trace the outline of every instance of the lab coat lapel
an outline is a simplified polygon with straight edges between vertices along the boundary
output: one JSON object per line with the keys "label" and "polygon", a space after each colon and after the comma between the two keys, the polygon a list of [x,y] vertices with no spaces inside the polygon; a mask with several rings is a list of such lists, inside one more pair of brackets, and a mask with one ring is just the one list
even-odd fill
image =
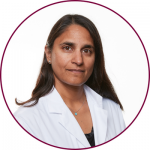
{"label": "lab coat lapel", "polygon": [[82,145],[86,147],[90,147],[90,145],[85,136],[80,126],[77,121],[73,115],[70,111],[71,110],[65,109],[67,110],[64,110],[62,115],[61,116],[59,121],[69,133],[73,135]]}
{"label": "lab coat lapel", "polygon": [[[83,146],[87,147],[91,147],[80,126],[75,118],[69,109],[64,102],[57,90],[54,87],[54,89],[49,96],[49,103],[48,105],[50,113],[54,113],[59,115],[59,122],[64,128],[68,132],[74,136]],[[92,118],[93,125],[94,131],[95,145],[98,145],[104,143],[106,139],[107,129],[107,111],[102,108],[102,97],[86,85],[84,85],[84,89],[86,96],[88,104]]]}
{"label": "lab coat lapel", "polygon": [[54,113],[60,115],[58,116],[59,118],[59,123],[63,126],[65,130],[71,134],[85,147],[91,147],[89,143],[80,126],[75,118],[69,109],[64,102],[60,95],[56,89],[55,87],[54,89],[49,96],[50,96],[49,99],[49,103],[48,105],[50,113]]}
{"label": "lab coat lapel", "polygon": [[93,91],[92,89],[85,85],[84,87],[86,96],[87,98],[89,108],[91,113],[93,124],[94,131],[95,145],[98,145],[104,143],[106,139],[107,129],[107,111],[102,108],[102,97]]}

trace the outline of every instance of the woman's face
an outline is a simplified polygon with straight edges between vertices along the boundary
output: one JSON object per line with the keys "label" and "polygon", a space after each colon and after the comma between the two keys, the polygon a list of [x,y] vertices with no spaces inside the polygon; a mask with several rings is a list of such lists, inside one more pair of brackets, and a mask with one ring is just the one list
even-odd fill
{"label": "woman's face", "polygon": [[52,51],[49,53],[47,48],[45,46],[45,51],[47,58],[48,62],[50,59],[55,79],[55,82],[59,81],[60,82],[75,86],[79,86],[83,84],[87,81],[91,74],[92,74],[95,60],[95,53],[93,41],[87,29],[79,25],[70,25],[60,36],[56,38],[54,42]]}

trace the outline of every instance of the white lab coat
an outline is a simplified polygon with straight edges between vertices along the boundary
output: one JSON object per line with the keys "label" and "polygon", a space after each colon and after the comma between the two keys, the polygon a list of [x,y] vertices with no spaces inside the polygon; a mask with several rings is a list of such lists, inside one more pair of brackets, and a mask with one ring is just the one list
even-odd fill
{"label": "white lab coat", "polygon": [[[23,128],[35,137],[44,142],[58,147],[69,148],[84,148],[91,147],[89,143],[80,126],[68,107],[66,105],[54,86],[54,90],[45,96],[40,98],[38,103],[32,107],[25,107],[21,106],[14,114],[16,119]],[[111,139],[117,135],[125,129],[125,125],[120,106],[111,100],[103,98],[90,88],[86,85],[84,85],[84,89],[91,114],[93,125],[95,142],[95,146],[101,144]]]}

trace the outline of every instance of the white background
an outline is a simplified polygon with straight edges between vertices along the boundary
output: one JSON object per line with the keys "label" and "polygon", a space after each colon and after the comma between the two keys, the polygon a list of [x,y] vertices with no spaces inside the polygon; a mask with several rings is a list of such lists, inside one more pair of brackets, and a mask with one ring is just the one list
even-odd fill
{"label": "white background", "polygon": [[[128,0],[124,1],[114,0],[96,1],[96,0],[92,2],[97,2],[110,8],[114,10],[124,17],[133,26],[140,36],[145,46],[148,53],[149,53],[150,43],[149,44],[150,32],[150,11],[148,10],[150,5],[147,0],[141,1],[137,1],[132,0],[132,2]],[[57,1],[49,1],[45,0],[44,2],[32,0],[32,1],[27,0],[23,1],[14,0],[14,2],[8,1],[1,2],[0,9],[1,20],[0,37],[0,53],[2,57],[5,46],[10,36],[17,26],[30,14],[36,10],[46,5]],[[20,128],[12,117],[7,109],[3,99],[2,95],[0,95],[1,100],[0,103],[0,112],[2,120],[1,127],[1,143],[2,141],[1,147],[4,149],[30,149],[50,149],[50,147],[39,142],[31,137]],[[129,129],[118,138],[100,147],[103,150],[112,148],[113,149],[148,149],[149,144],[147,139],[150,139],[150,129],[148,128],[150,125],[148,109],[149,102],[147,97],[146,103],[140,115],[139,116]],[[5,56],[4,63],[4,67],[5,77],[3,83],[4,90],[6,99],[13,113],[16,108],[11,104],[15,102],[13,96],[16,97],[17,96],[20,100],[24,100],[28,99],[31,93],[25,97],[21,91],[18,91],[24,87],[19,85],[19,89],[16,88],[16,86],[12,86],[13,82],[17,82],[18,79],[18,84],[22,79],[17,78],[13,78],[14,81],[11,80],[10,76],[14,75],[13,68],[10,67],[17,64],[13,63],[15,62],[21,63],[24,65],[24,69],[28,69],[23,62],[31,59],[32,58],[19,59],[14,59],[16,56],[16,52],[15,54],[10,51],[12,47],[14,51],[20,48],[20,52],[25,46],[25,40],[30,43],[30,40],[26,39],[24,40],[19,40],[19,43],[16,43],[18,36],[23,37],[21,30],[23,27],[16,32],[16,37],[14,34],[14,38],[10,43],[7,52]],[[118,93],[119,91],[119,97],[125,108],[125,112],[124,115],[127,126],[131,121],[137,112],[142,101],[138,100],[137,104],[135,99],[128,100],[128,103],[123,102],[126,100],[127,101],[124,97],[121,89],[126,87],[122,87],[122,85],[127,85],[126,83],[127,81],[119,83],[121,80],[116,77],[114,69],[116,69],[111,66],[118,66],[117,61],[113,64],[109,64],[109,56],[106,51],[107,58],[106,61],[111,78],[116,85],[115,86]],[[134,46],[129,48],[133,49],[129,55],[133,57],[134,56],[133,63],[135,66],[139,66],[133,71],[139,73],[142,72],[141,76],[143,77],[147,70],[144,68],[145,60],[143,59],[138,61],[136,60],[140,58],[144,58],[143,51],[141,54],[140,47],[141,45],[136,42],[136,38],[134,38],[134,35],[130,34],[129,39],[135,40],[136,45],[129,44],[129,40],[127,38],[128,45]],[[108,40],[112,46],[114,51],[116,46],[117,48],[120,46],[114,44],[113,39],[106,38],[105,35],[106,30],[104,31],[100,28],[100,32],[104,46],[104,49],[107,49],[109,54],[112,52],[110,46],[107,47]],[[141,93],[140,96],[144,95],[146,79],[143,79],[143,82],[139,81],[137,85],[137,94]],[[52,11],[58,12],[57,17],[61,16],[71,8],[61,8],[62,13],[59,12],[60,9],[55,9]],[[118,35],[121,34],[121,28],[126,29],[130,33],[126,23],[125,26],[123,20],[121,24],[120,20],[118,23],[122,25],[118,29],[120,32],[115,33]],[[118,59],[119,63],[121,63],[120,57],[126,59],[127,53],[122,53],[118,55]],[[34,50],[36,43],[31,42],[32,43],[29,48]],[[119,47],[125,52],[126,45],[123,45]],[[39,31],[40,36],[42,33],[42,24],[44,25],[45,21],[39,25],[41,25],[41,31]],[[42,44],[46,42],[48,30],[45,35],[46,37],[42,42]],[[37,63],[35,51],[33,53],[35,56],[33,63]],[[26,56],[27,54],[21,52],[17,55],[19,56],[21,55]],[[122,75],[127,75],[124,77],[129,77],[126,73],[121,70]],[[134,55],[136,49],[137,50],[137,54],[142,56],[137,58],[137,55]],[[15,93],[11,95],[11,91],[15,91],[15,90],[20,92]],[[13,47],[13,43],[15,43],[17,48],[15,50]],[[34,18],[36,23],[36,16],[28,23],[33,23],[32,21]],[[25,30],[29,24],[24,24],[24,28]],[[84,6],[82,15],[86,14],[87,10],[84,13]],[[130,89],[128,92],[131,98]],[[136,80],[132,82],[136,85]],[[94,22],[99,23],[95,20],[91,20]],[[129,56],[128,61],[132,60]],[[133,113],[130,111],[133,107]],[[134,63],[141,62],[135,65]],[[92,15],[88,17],[91,19]],[[24,73],[24,70],[20,71]],[[132,114],[128,114],[129,111]],[[122,68],[120,66],[119,70]],[[33,87],[31,87],[30,92]],[[30,66],[31,69],[33,66]],[[9,67],[9,70],[6,69]],[[132,90],[135,92],[135,89]],[[89,12],[93,10],[89,10]],[[132,72],[132,68],[130,71]],[[138,72],[138,68],[140,71]],[[113,28],[113,21],[112,26]],[[38,67],[37,70],[38,73]]]}

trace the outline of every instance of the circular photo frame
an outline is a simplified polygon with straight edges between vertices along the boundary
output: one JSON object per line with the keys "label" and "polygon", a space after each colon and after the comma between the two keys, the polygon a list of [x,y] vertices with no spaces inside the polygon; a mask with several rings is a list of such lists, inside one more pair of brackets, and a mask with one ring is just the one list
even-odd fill
{"label": "circular photo frame", "polygon": [[[136,31],[128,21],[119,14],[113,10],[107,7],[100,4],[88,1],[73,0],[69,1],[62,1],[50,4],[43,7],[37,10],[30,15],[21,22],[10,37],[8,41],[4,50],[3,55],[1,62],[1,86],[4,100],[11,114],[18,124],[29,134],[38,140],[48,145],[56,147],[58,146],[52,144],[44,142],[30,134],[16,119],[13,114],[18,108],[15,104],[15,99],[16,97],[21,100],[24,101],[30,98],[31,92],[35,85],[36,80],[41,64],[42,60],[47,37],[52,27],[57,20],[64,15],[69,14],[79,14],[84,16],[88,18],[93,21],[97,28],[100,34],[102,41],[106,65],[106,69],[118,95],[120,100],[124,107],[124,111],[123,114],[126,126],[126,129],[116,136],[110,140],[95,146],[99,146],[107,143],[111,141],[120,135],[126,130],[128,129],[138,116],[142,109],[145,103],[148,94],[149,86],[149,62],[146,50],[144,45],[140,37]],[[64,11],[60,13],[55,11],[63,8]],[[10,67],[10,63],[6,63],[11,61],[11,69]],[[83,7],[86,8],[83,13]],[[8,82],[10,87],[8,89]],[[60,147],[58,147],[64,149],[66,148]]]}

